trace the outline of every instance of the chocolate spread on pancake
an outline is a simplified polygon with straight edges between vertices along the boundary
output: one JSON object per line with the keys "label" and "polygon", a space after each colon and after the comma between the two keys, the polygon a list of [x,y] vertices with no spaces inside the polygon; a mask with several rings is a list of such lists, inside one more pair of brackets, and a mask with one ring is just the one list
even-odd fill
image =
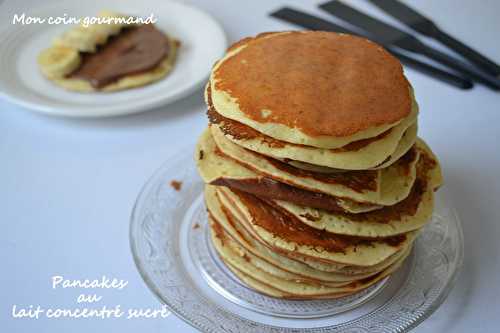
{"label": "chocolate spread on pancake", "polygon": [[[362,192],[365,190],[377,191],[377,185],[376,180],[377,176],[377,172],[373,170],[355,171],[333,174],[329,174],[303,170],[266,156],[251,151],[247,151],[253,154],[258,155],[262,158],[266,159],[277,168],[282,170],[287,173],[291,174],[298,177],[309,177],[325,183],[334,184],[342,184],[358,192]],[[225,154],[216,146],[214,153],[224,158],[227,158],[243,166],[260,174],[260,170],[255,170],[252,166],[238,160],[236,160]],[[282,183],[282,179],[274,179],[270,176],[265,178],[281,183]],[[287,184],[292,187],[296,188],[297,184]],[[306,189],[303,189],[309,192],[314,192]],[[214,183],[212,185],[220,185]]]}
{"label": "chocolate spread on pancake", "polygon": [[[211,185],[224,186],[256,195],[259,197],[265,197],[269,199],[282,200],[292,202],[302,206],[307,206],[315,208],[324,209],[330,211],[343,211],[342,207],[338,205],[336,197],[322,193],[310,191],[286,184],[275,180],[269,177],[261,177],[257,179],[239,179],[217,178],[210,183]],[[225,154],[216,146],[214,153],[224,158],[230,159],[237,163],[249,167],[233,159]]]}
{"label": "chocolate spread on pancake", "polygon": [[[242,240],[243,238],[245,242],[248,242],[246,237],[245,236],[239,229],[236,225],[233,215],[221,204],[221,209],[226,219],[229,224],[235,231]],[[208,214],[212,222],[219,224],[217,220],[212,214],[209,210]],[[217,199],[220,204],[220,200],[218,197]]]}
{"label": "chocolate spread on pancake", "polygon": [[169,49],[168,39],[157,29],[151,24],[145,24],[135,27],[127,28],[123,30],[116,36],[112,37],[94,53],[81,53],[82,61],[79,68],[69,75],[70,78],[77,78],[86,80],[95,88],[101,88],[125,76],[143,73],[154,68],[168,55]]}
{"label": "chocolate spread on pancake", "polygon": [[[321,248],[327,251],[334,252],[344,252],[347,247],[367,243],[371,243],[374,239],[334,234],[326,231],[313,228],[305,224],[292,215],[282,210],[279,210],[254,196],[237,190],[232,190],[242,202],[248,210],[252,218],[252,223],[256,224],[271,233],[289,241],[302,245],[312,246],[317,248]],[[397,246],[407,238],[404,234],[392,237],[376,239],[392,246]]]}
{"label": "chocolate spread on pancake", "polygon": [[[268,204],[273,206],[278,209],[282,209],[272,202],[272,200],[281,200],[291,202],[302,206],[323,209],[338,215],[347,217],[352,220],[361,222],[368,221],[379,223],[387,223],[393,220],[398,220],[405,216],[411,216],[415,215],[425,192],[427,188],[427,172],[434,167],[436,162],[422,150],[417,166],[417,177],[413,186],[409,194],[406,198],[392,206],[386,206],[380,209],[364,213],[353,213],[345,212],[339,205],[336,197],[310,191],[298,188],[264,177],[258,180],[254,179],[239,180],[219,178],[215,180],[210,184],[215,185],[228,187],[237,191],[249,193],[255,195]],[[407,159],[402,161],[405,166],[413,160],[416,156],[416,148],[414,147],[402,158]],[[219,149],[216,153],[223,154]]]}
{"label": "chocolate spread on pancake", "polygon": [[223,186],[253,194],[261,198],[265,198],[273,200],[281,200],[291,202],[303,206],[327,210],[333,212],[341,212],[344,210],[337,204],[337,198],[325,194],[308,191],[275,181],[269,178],[264,178],[258,179],[229,179],[219,178],[209,183],[212,185]]}
{"label": "chocolate spread on pancake", "polygon": [[[410,166],[413,161],[417,158],[417,147],[416,149],[414,145],[410,150],[406,153],[397,161],[398,165],[402,166],[402,172],[405,176],[409,174],[411,169]],[[433,168],[429,167],[428,170]]]}
{"label": "chocolate spread on pancake", "polygon": [[339,173],[330,173],[330,174],[311,171],[298,168],[291,165],[269,157],[261,155],[264,158],[275,167],[287,173],[300,177],[305,177],[312,178],[321,182],[332,184],[340,184],[350,188],[355,191],[360,193],[366,190],[370,190],[374,191],[377,190],[377,171],[373,170],[351,171]]}
{"label": "chocolate spread on pancake", "polygon": [[[253,139],[257,138],[261,136],[261,134],[252,128],[243,124],[229,119],[224,117],[218,113],[212,108],[207,109],[207,115],[210,123],[213,124],[220,125],[219,128],[226,134],[230,135],[236,139],[240,140],[245,139]],[[280,142],[280,146],[282,147],[285,145]],[[268,144],[269,143],[273,144],[269,140]]]}
{"label": "chocolate spread on pancake", "polygon": [[[215,236],[220,239],[222,245],[224,245],[225,234],[223,229],[221,225],[212,217],[211,225],[211,229],[213,233],[214,231]],[[211,216],[210,212],[209,215]]]}
{"label": "chocolate spread on pancake", "polygon": [[[339,173],[335,173],[327,174],[301,169],[275,159],[262,155],[259,155],[270,163],[277,168],[287,173],[300,177],[309,177],[325,183],[336,184],[340,184],[350,188],[359,193],[368,190],[377,191],[377,170],[372,170],[350,171]],[[406,175],[410,173],[410,164],[416,157],[416,152],[415,148],[412,148],[395,163],[404,167],[404,171]],[[252,152],[250,152],[256,154],[258,153]]]}
{"label": "chocolate spread on pancake", "polygon": [[417,164],[417,177],[413,186],[408,196],[403,200],[392,206],[386,206],[381,209],[365,213],[354,214],[348,213],[341,213],[349,216],[350,219],[362,222],[367,220],[379,223],[386,223],[391,220],[399,220],[404,216],[411,216],[415,215],[421,202],[423,195],[427,189],[428,183],[427,181],[428,177],[428,171],[433,167],[433,163],[437,163],[433,159],[424,152],[421,152],[419,160]]}
{"label": "chocolate spread on pancake", "polygon": [[[312,178],[321,182],[332,184],[338,184],[346,186],[359,193],[367,190],[376,191],[377,189],[377,171],[373,170],[351,171],[339,173],[333,173],[329,174],[310,171],[298,168],[291,165],[272,158],[246,149],[250,153],[258,156],[258,158],[264,158],[275,167],[285,172],[294,176]],[[226,158],[229,158],[242,165],[258,173],[261,173],[259,171],[254,169],[251,165],[232,158],[222,152],[217,147],[216,153]]]}

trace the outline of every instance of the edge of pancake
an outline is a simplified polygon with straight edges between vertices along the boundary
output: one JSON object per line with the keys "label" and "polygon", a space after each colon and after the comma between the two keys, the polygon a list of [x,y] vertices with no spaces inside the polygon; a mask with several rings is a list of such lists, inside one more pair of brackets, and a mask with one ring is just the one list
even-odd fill
{"label": "edge of pancake", "polygon": [[[322,196],[327,204],[315,206],[314,207],[338,211],[345,211],[356,213],[368,211],[380,208],[380,206],[374,204],[362,202],[356,202],[348,198],[332,196],[332,195],[315,192],[278,181],[274,179],[258,173],[227,156],[217,149],[217,147],[209,132],[206,130],[200,137],[197,144],[195,152],[195,159],[198,171],[205,183],[215,185],[219,185],[233,187],[251,193],[255,193],[247,189],[254,184],[258,187],[263,186],[268,188],[268,193],[273,193],[276,195],[281,195],[282,199],[287,200],[289,194],[294,193],[297,195],[305,195],[304,200],[308,200],[309,202],[316,203]],[[237,185],[241,183],[242,189]],[[271,200],[276,198],[271,196]],[[243,183],[247,183],[246,187]]]}
{"label": "edge of pancake", "polygon": [[386,206],[394,204],[407,196],[416,178],[416,160],[410,164],[408,177],[401,177],[401,171],[405,168],[397,163],[400,159],[386,168],[377,170],[378,174],[376,180],[376,190],[366,189],[359,191],[343,184],[328,183],[328,184],[309,176],[299,176],[288,172],[275,166],[264,157],[255,152],[249,151],[228,140],[220,131],[212,131],[212,138],[219,150],[227,156],[235,160],[249,169],[255,170],[256,172],[275,180],[296,187],[304,189],[309,191],[322,193],[340,198],[347,198],[354,201]]}
{"label": "edge of pancake", "polygon": [[415,141],[417,132],[417,123],[415,122],[407,128],[395,142],[391,142],[381,148],[375,141],[358,150],[350,151],[334,152],[331,150],[291,144],[284,142],[282,147],[278,147],[268,144],[264,138],[247,139],[234,137],[223,132],[220,124],[213,124],[209,127],[214,131],[220,131],[228,139],[234,143],[245,148],[270,157],[278,159],[290,159],[327,167],[339,169],[354,170],[364,170],[372,168],[376,169],[386,167],[393,163],[407,151],[409,150]]}
{"label": "edge of pancake", "polygon": [[366,278],[354,281],[343,286],[333,287],[322,285],[312,285],[306,282],[283,279],[279,276],[265,270],[254,263],[251,259],[245,258],[246,252],[239,253],[226,244],[226,239],[224,239],[211,228],[211,238],[215,248],[223,262],[239,277],[241,273],[261,283],[276,289],[284,294],[288,294],[290,298],[295,298],[306,299],[338,297],[360,291],[379,281],[393,272],[404,262],[410,251],[406,250],[402,257],[389,267]]}
{"label": "edge of pancake", "polygon": [[398,252],[408,244],[412,243],[417,234],[416,232],[407,233],[404,240],[400,243],[394,246],[381,241],[371,241],[366,244],[362,243],[348,246],[340,252],[331,252],[320,247],[304,244],[299,244],[295,242],[289,241],[269,231],[256,223],[251,214],[245,206],[234,193],[234,192],[227,188],[218,188],[217,190],[223,193],[221,200],[229,199],[231,202],[224,202],[224,206],[234,215],[238,217],[238,213],[234,213],[236,209],[240,211],[239,215],[244,217],[238,220],[244,227],[273,248],[277,248],[289,253],[297,253],[303,256],[314,258],[314,260],[353,266],[373,266],[382,262],[394,254]]}
{"label": "edge of pancake", "polygon": [[211,235],[218,238],[222,246],[226,247],[235,255],[263,271],[286,281],[290,281],[296,283],[302,283],[310,285],[314,288],[319,287],[329,287],[337,288],[347,286],[358,280],[366,278],[378,273],[372,273],[367,277],[363,277],[361,278],[354,276],[349,280],[341,281],[325,281],[316,279],[290,271],[272,262],[266,260],[250,251],[245,247],[240,244],[229,235],[222,225],[214,220],[209,218]]}
{"label": "edge of pancake", "polygon": [[[329,274],[333,274],[343,276],[351,276],[370,275],[387,267],[392,264],[400,257],[402,252],[412,246],[412,242],[403,245],[400,250],[381,262],[370,266],[355,266],[347,264],[321,260],[292,251],[282,249],[266,242],[259,237],[252,228],[249,228],[241,222],[245,217],[237,210],[231,211],[226,205],[232,205],[224,195],[219,193],[219,187],[208,185],[205,188],[205,201],[211,217],[213,218],[233,234],[245,234],[253,240],[270,251],[284,257],[291,259],[291,263],[298,262],[309,267],[314,271],[318,271]],[[416,234],[410,236],[416,236]]]}
{"label": "edge of pancake", "polygon": [[[386,237],[409,232],[422,228],[430,219],[432,215],[434,206],[434,191],[441,185],[440,169],[439,162],[433,158],[432,152],[420,138],[417,143],[418,149],[422,150],[421,159],[418,166],[419,170],[418,178],[414,186],[423,186],[424,188],[413,188],[408,198],[407,198],[393,206],[385,207],[379,210],[359,215],[335,213],[328,212],[323,210],[307,207],[302,207],[289,202],[274,200],[274,204],[283,209],[297,218],[304,223],[314,228],[327,231],[338,234],[369,237]],[[406,209],[406,200],[412,200],[412,196],[420,196],[418,204],[413,214],[409,214],[403,210]],[[387,221],[378,221],[379,217],[383,217],[384,210],[388,212]],[[397,212],[400,206],[403,211]],[[433,165],[426,166],[427,162]],[[414,206],[410,203],[409,207]]]}
{"label": "edge of pancake", "polygon": [[[221,204],[216,194],[214,186],[207,186],[205,189],[205,201],[209,214],[209,219],[221,225],[225,232],[239,244],[253,254],[270,263],[279,266],[283,269],[309,279],[326,283],[349,282],[355,279],[360,279],[368,277],[372,275],[377,271],[384,269],[388,265],[381,265],[372,270],[367,270],[361,269],[357,270],[351,269],[345,272],[343,270],[344,266],[335,265],[331,265],[332,268],[336,268],[336,271],[332,270],[328,272],[314,268],[297,259],[293,258],[274,250],[262,243],[259,239],[255,238],[244,228],[243,228],[235,221],[236,217],[232,216],[227,210],[223,211]],[[388,264],[393,263],[390,260]]]}

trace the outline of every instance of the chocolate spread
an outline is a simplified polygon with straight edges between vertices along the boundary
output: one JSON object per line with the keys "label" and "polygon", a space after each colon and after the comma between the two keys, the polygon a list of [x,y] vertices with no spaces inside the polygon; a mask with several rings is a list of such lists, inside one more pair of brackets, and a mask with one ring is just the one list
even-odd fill
{"label": "chocolate spread", "polygon": [[311,171],[301,169],[275,159],[270,158],[266,156],[262,156],[275,167],[285,172],[298,177],[304,177],[311,178],[324,183],[331,184],[338,184],[343,185],[359,193],[361,193],[367,190],[376,191],[377,189],[377,180],[378,172],[374,170],[350,171],[339,173],[330,173],[330,174]]}
{"label": "chocolate spread", "polygon": [[[339,173],[323,173],[305,170],[293,166],[289,164],[249,150],[242,147],[244,149],[249,153],[256,155],[259,158],[264,158],[277,169],[297,177],[304,177],[311,178],[324,183],[331,184],[336,184],[343,185],[359,193],[369,190],[370,191],[377,191],[377,183],[378,171],[374,170],[350,171]],[[410,163],[416,157],[414,149],[410,149],[410,151],[405,155],[405,159],[400,159],[401,163]],[[218,153],[239,163],[250,169],[255,170],[252,166],[248,164],[232,158],[223,153],[218,150]],[[211,110],[208,115],[212,115]],[[399,161],[395,163],[400,163]]]}
{"label": "chocolate spread", "polygon": [[107,43],[103,45],[94,53],[82,53],[82,61],[79,68],[69,75],[70,78],[77,78],[86,80],[95,88],[101,88],[125,76],[130,75],[139,74],[152,69],[158,65],[169,53],[169,46],[168,39],[157,29],[151,24],[145,24],[139,26],[125,29],[118,35],[110,38]]}
{"label": "chocolate spread", "polygon": [[[314,192],[298,188],[264,177],[258,180],[254,179],[240,180],[220,178],[215,180],[210,184],[215,185],[228,187],[235,190],[255,195],[268,204],[274,206],[279,209],[273,202],[273,200],[281,200],[291,202],[301,206],[323,209],[359,222],[367,221],[379,223],[387,223],[390,221],[398,220],[405,216],[412,216],[416,214],[424,193],[427,189],[427,177],[429,170],[433,168],[436,162],[425,152],[421,152],[417,167],[417,177],[413,186],[409,194],[406,198],[392,206],[386,206],[380,209],[364,213],[353,213],[345,212],[338,204],[338,198],[326,194]],[[408,159],[412,159],[416,158],[416,148],[412,148],[403,158]]]}
{"label": "chocolate spread", "polygon": [[313,228],[301,222],[294,216],[282,210],[280,210],[259,199],[253,195],[235,190],[233,190],[248,210],[252,218],[252,222],[271,233],[296,244],[318,247],[330,252],[344,252],[347,247],[363,244],[369,244],[375,240],[385,243],[391,246],[397,246],[403,242],[406,238],[405,234],[385,238],[375,239],[360,237],[335,234],[326,231]]}
{"label": "chocolate spread", "polygon": [[281,200],[291,202],[301,206],[316,208],[334,212],[341,212],[344,210],[337,204],[337,198],[325,194],[313,192],[294,187],[283,183],[278,182],[269,178],[253,179],[232,179],[218,178],[210,183],[213,185],[223,186],[253,194],[259,197],[274,200]]}
{"label": "chocolate spread", "polygon": [[[309,177],[325,183],[334,184],[341,184],[358,192],[362,192],[365,190],[377,190],[377,172],[372,170],[358,171],[352,171],[344,173],[334,174],[326,174],[309,171],[297,168],[282,162],[263,155],[259,156],[266,159],[277,168],[294,176],[301,177]],[[266,176],[267,184],[258,184],[261,185],[271,185],[276,189],[271,190],[269,187],[265,192],[270,191],[269,197],[278,190],[277,186],[285,185],[286,181],[277,177],[273,180],[273,176]],[[239,160],[237,160],[225,154],[216,146],[214,153],[224,158],[230,159],[243,166],[258,173],[261,172],[250,165]],[[281,187],[279,192],[286,191],[296,190],[297,184],[292,183],[287,183],[288,187]],[[330,204],[325,204],[320,207],[310,206],[312,207],[335,211],[337,210]],[[308,189],[302,189],[306,192],[322,193],[321,192]],[[334,199],[334,197],[324,194],[324,196]],[[258,155],[256,152],[248,151],[250,153]],[[223,185],[216,183],[212,182],[213,185]],[[299,202],[288,200],[299,204]],[[272,181],[275,183],[270,183]]]}

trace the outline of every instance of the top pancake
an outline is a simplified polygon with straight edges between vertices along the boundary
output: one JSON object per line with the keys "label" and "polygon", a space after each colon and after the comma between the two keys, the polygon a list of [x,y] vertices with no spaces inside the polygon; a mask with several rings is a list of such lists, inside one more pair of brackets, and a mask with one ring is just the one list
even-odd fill
{"label": "top pancake", "polygon": [[395,126],[411,113],[413,97],[410,86],[403,74],[400,62],[381,47],[365,39],[349,35],[326,32],[304,31],[265,34],[243,40],[231,47],[228,53],[213,69],[210,82],[214,107],[223,116],[243,123],[271,137],[288,142],[323,148],[338,148],[355,141],[376,136]]}

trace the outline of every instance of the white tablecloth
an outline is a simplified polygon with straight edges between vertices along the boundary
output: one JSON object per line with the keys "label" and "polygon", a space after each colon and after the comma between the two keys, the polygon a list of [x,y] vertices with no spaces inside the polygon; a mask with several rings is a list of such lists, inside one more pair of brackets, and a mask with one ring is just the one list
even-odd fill
{"label": "white tablecloth", "polygon": [[[159,303],[147,289],[136,270],[129,249],[128,229],[130,212],[138,191],[149,176],[163,161],[183,147],[191,147],[206,124],[201,90],[189,97],[169,106],[139,115],[99,120],[74,120],[41,116],[0,100],[0,213],[3,230],[0,236],[0,327],[2,332],[195,332],[193,328],[173,315],[165,319],[106,320],[96,319],[77,320],[13,319],[11,315],[12,305],[27,306],[34,304],[56,307],[72,307],[79,292],[75,290],[52,290],[50,280],[53,275],[62,275],[69,278],[97,278],[103,275],[129,280],[129,285],[123,291],[102,291],[103,301],[128,307],[158,307]],[[461,217],[465,236],[465,263],[457,283],[447,300],[433,315],[417,328],[415,332],[471,332],[478,328],[485,332],[497,332],[500,313],[500,147],[500,95],[478,85],[472,91],[460,91],[409,69],[405,70],[414,87],[421,111],[419,132],[430,144],[442,162],[446,186]],[[500,44],[499,1],[413,0],[411,4],[434,19],[447,31],[500,62]],[[192,0],[191,2],[215,16],[226,30],[230,41],[264,31],[290,29],[289,25],[267,17],[270,11],[286,4],[324,15],[307,1],[268,1]],[[5,0],[0,6],[0,17],[3,24],[22,8],[42,3],[35,0]],[[381,13],[364,1],[354,1],[355,5],[368,9],[375,14]]]}

